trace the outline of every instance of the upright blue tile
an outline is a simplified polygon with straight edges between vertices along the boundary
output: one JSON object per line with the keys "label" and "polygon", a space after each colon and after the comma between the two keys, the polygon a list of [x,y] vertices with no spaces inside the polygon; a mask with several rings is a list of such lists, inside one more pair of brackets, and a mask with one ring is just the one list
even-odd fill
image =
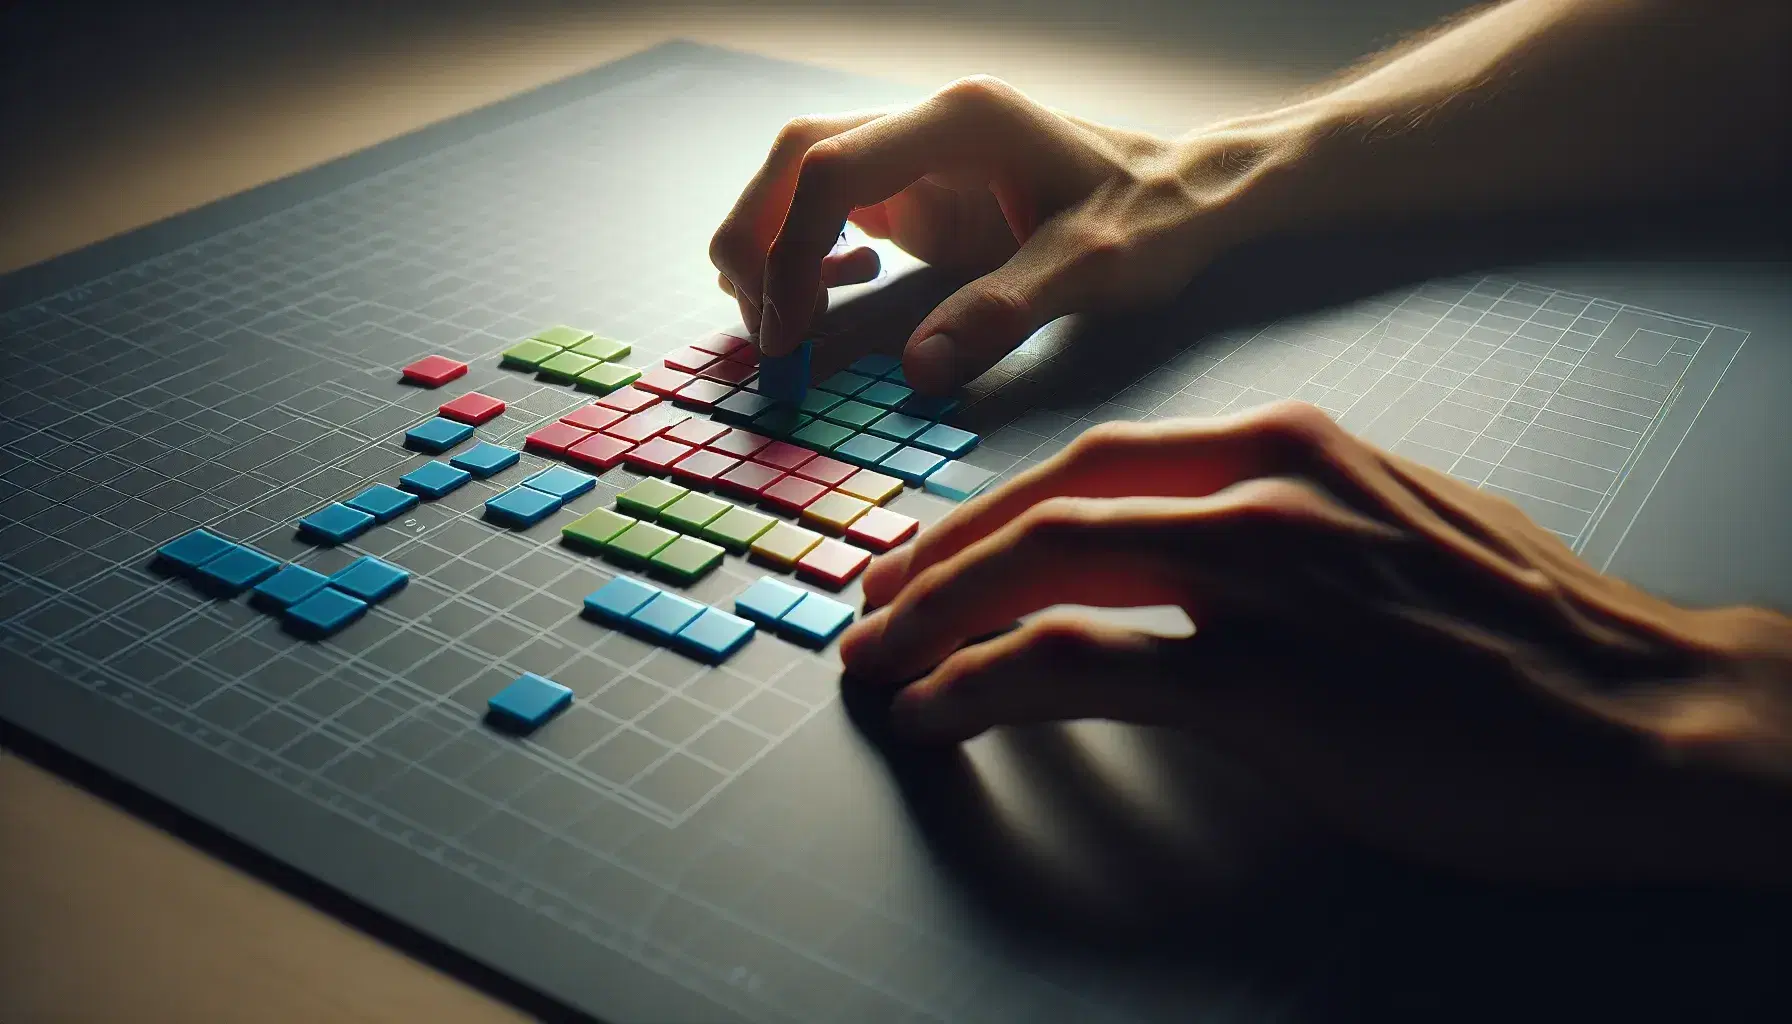
{"label": "upright blue tile", "polygon": [[758,387],[761,394],[776,401],[792,403],[800,402],[808,390],[812,374],[813,341],[805,340],[790,353],[783,356],[762,356],[759,365]]}

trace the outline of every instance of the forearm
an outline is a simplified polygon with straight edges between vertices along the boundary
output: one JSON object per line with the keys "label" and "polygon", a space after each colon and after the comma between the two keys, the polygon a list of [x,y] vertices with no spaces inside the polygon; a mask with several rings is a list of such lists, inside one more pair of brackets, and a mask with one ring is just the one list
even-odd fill
{"label": "forearm", "polygon": [[1475,214],[1733,191],[1764,186],[1787,174],[1792,5],[1770,2],[1671,0],[1513,0],[1466,20],[1329,91],[1276,111],[1214,126],[1183,140],[1195,160],[1215,147],[1239,144],[1263,154],[1235,203],[1251,234],[1426,216]]}

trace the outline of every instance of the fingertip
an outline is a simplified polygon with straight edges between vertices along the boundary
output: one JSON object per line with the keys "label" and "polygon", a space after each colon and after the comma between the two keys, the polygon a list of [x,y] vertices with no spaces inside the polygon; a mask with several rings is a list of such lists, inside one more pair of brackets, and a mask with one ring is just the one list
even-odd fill
{"label": "fingertip", "polygon": [[863,617],[849,626],[839,639],[842,662],[849,673],[874,678],[880,660],[879,654],[884,626],[888,620],[888,611],[880,610]]}
{"label": "fingertip", "polygon": [[958,385],[960,356],[958,343],[948,334],[936,332],[911,343],[905,349],[903,360],[904,375],[915,389],[925,394],[942,394]]}
{"label": "fingertip", "polygon": [[863,575],[862,586],[867,608],[879,608],[892,602],[906,580],[912,549],[905,548],[877,557]]}
{"label": "fingertip", "polygon": [[876,279],[881,269],[881,256],[871,247],[860,246],[825,258],[822,265],[822,282],[825,287],[834,287],[864,283]]}

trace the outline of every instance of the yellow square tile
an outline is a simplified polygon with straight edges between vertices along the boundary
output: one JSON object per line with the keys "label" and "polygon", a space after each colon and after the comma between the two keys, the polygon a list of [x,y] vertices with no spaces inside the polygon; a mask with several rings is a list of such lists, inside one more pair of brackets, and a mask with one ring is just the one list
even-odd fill
{"label": "yellow square tile", "polygon": [[831,491],[804,508],[801,514],[803,521],[817,525],[836,534],[842,533],[857,519],[872,507],[872,502],[839,491]]}
{"label": "yellow square tile", "polygon": [[878,505],[882,505],[900,493],[904,484],[898,479],[869,470],[861,470],[836,487],[839,491]]}
{"label": "yellow square tile", "polygon": [[819,533],[781,521],[751,543],[750,551],[760,558],[781,567],[788,568],[823,540]]}

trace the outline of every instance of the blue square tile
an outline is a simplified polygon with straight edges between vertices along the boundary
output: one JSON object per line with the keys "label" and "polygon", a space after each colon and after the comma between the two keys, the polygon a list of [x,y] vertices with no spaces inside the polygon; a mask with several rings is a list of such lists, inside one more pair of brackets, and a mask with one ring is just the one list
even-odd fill
{"label": "blue square tile", "polygon": [[438,416],[410,429],[405,436],[405,446],[433,454],[444,452],[467,440],[474,434],[474,428],[469,425]]}
{"label": "blue square tile", "polygon": [[929,474],[923,485],[926,491],[957,501],[965,501],[986,487],[995,477],[994,473],[962,462],[950,461]]}
{"label": "blue square tile", "polygon": [[430,499],[439,499],[471,480],[471,473],[439,461],[431,461],[400,477],[400,487]]}
{"label": "blue square tile", "polygon": [[896,408],[915,394],[910,388],[890,381],[877,381],[855,396],[860,401],[887,408]]}
{"label": "blue square tile", "polygon": [[535,525],[562,506],[562,501],[555,496],[520,485],[486,501],[485,514],[487,518],[502,525],[520,529]]}
{"label": "blue square tile", "polygon": [[520,454],[517,450],[486,442],[480,442],[470,449],[456,455],[450,460],[451,465],[481,478],[489,477],[519,462]]}
{"label": "blue square tile", "polygon": [[735,613],[767,627],[772,626],[808,592],[771,576],[764,576],[735,598]]}
{"label": "blue square tile", "polygon": [[208,590],[223,595],[232,596],[260,582],[275,573],[280,567],[280,562],[247,546],[235,546],[232,550],[214,559],[208,560],[195,571],[195,579]]}
{"label": "blue square tile", "polygon": [[851,606],[808,591],[801,600],[780,618],[777,628],[799,642],[817,648],[824,647],[852,621],[855,612]]}
{"label": "blue square tile", "polygon": [[868,432],[887,438],[899,441],[909,441],[929,427],[932,422],[897,412],[890,412],[875,421],[867,428]]}
{"label": "blue square tile", "polygon": [[850,438],[835,448],[833,454],[863,467],[873,467],[883,458],[895,451],[899,446],[896,442],[867,433],[860,433]]}
{"label": "blue square tile", "polygon": [[950,458],[960,458],[977,446],[980,440],[980,435],[941,423],[935,423],[913,439],[912,444],[937,452]]}
{"label": "blue square tile", "polygon": [[761,394],[775,401],[793,403],[800,402],[808,390],[812,374],[812,361],[813,341],[805,340],[790,353],[783,356],[762,356],[759,365],[758,389]]}
{"label": "blue square tile", "polygon": [[873,354],[864,356],[852,363],[849,368],[853,372],[869,377],[882,377],[892,371],[901,368],[901,361],[895,357],[879,354]]}
{"label": "blue square tile", "polygon": [[934,452],[914,447],[904,447],[887,456],[878,463],[878,469],[886,471],[912,485],[919,485],[945,461],[944,457]]}
{"label": "blue square tile", "polygon": [[406,570],[371,556],[363,556],[329,578],[331,585],[367,602],[374,603],[384,599],[405,585],[411,574]]}
{"label": "blue square tile", "polygon": [[552,495],[563,503],[588,492],[595,487],[596,478],[588,474],[562,466],[553,466],[523,480],[524,486]]}
{"label": "blue square tile", "polygon": [[754,624],[746,619],[712,608],[705,608],[698,616],[679,631],[674,644],[697,658],[714,663],[720,663],[732,655],[751,638],[755,630]]}
{"label": "blue square tile", "polygon": [[266,609],[278,611],[314,594],[328,583],[329,578],[323,574],[297,564],[288,564],[255,586],[251,595],[252,602]]}
{"label": "blue square tile", "polygon": [[592,617],[616,626],[625,625],[631,615],[660,593],[660,589],[626,576],[617,576],[584,599],[584,609]]}
{"label": "blue square tile", "polygon": [[372,515],[341,503],[332,503],[299,520],[299,532],[314,540],[330,544],[340,544],[358,535],[376,521]]}
{"label": "blue square tile", "polygon": [[943,418],[959,408],[960,403],[957,399],[937,396],[925,396],[917,394],[909,398],[898,407],[898,411],[926,419],[938,420]]}
{"label": "blue square tile", "polygon": [[156,559],[171,568],[189,575],[200,566],[233,550],[237,545],[204,529],[196,529],[158,548]]}
{"label": "blue square tile", "polygon": [[662,643],[669,643],[678,631],[694,619],[704,610],[704,606],[677,595],[661,591],[630,616],[630,624],[637,630]]}
{"label": "blue square tile", "polygon": [[849,397],[855,396],[869,387],[874,383],[873,379],[846,370],[835,373],[816,386],[820,389]]}
{"label": "blue square tile", "polygon": [[344,503],[350,507],[373,515],[377,522],[384,523],[392,520],[415,507],[419,501],[419,496],[382,483],[373,485]]}
{"label": "blue square tile", "polygon": [[496,723],[512,729],[533,730],[572,702],[572,692],[569,688],[534,673],[525,673],[488,700],[488,711]]}
{"label": "blue square tile", "polygon": [[319,639],[332,635],[363,615],[369,607],[368,603],[332,587],[327,586],[285,608],[284,619],[289,628],[303,636]]}

